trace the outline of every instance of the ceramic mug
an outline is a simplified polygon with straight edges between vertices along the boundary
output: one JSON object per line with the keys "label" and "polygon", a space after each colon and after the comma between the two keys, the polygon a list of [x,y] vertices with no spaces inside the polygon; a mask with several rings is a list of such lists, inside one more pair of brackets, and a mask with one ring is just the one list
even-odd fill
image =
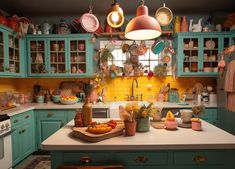
{"label": "ceramic mug", "polygon": [[186,123],[190,122],[192,117],[192,112],[193,114],[192,110],[185,109],[181,109],[180,112],[182,121],[185,123]]}

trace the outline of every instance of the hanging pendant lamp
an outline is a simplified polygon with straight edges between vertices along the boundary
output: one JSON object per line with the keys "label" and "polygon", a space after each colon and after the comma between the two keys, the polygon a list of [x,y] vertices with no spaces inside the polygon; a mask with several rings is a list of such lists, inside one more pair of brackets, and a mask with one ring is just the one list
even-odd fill
{"label": "hanging pendant lamp", "polygon": [[161,29],[160,25],[156,19],[148,15],[148,10],[147,6],[144,5],[144,0],[142,0],[142,5],[140,5],[137,9],[136,13],[136,17],[131,20],[127,25],[126,29],[125,30],[125,36],[127,39],[136,40],[144,40],[153,39],[159,37],[161,34]]}
{"label": "hanging pendant lamp", "polygon": [[107,21],[110,26],[114,28],[116,28],[121,27],[124,22],[124,14],[122,9],[117,2],[117,0],[114,0],[114,2],[111,7],[107,16]]}

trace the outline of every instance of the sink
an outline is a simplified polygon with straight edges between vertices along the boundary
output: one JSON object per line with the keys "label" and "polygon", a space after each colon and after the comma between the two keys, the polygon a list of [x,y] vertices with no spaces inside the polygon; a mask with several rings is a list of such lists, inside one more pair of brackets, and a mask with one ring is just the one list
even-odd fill
{"label": "sink", "polygon": [[143,105],[143,104],[148,105],[148,102],[146,101],[115,101],[117,102],[112,102],[111,108],[117,108],[121,105],[124,106],[129,103],[136,102],[138,102],[138,104]]}

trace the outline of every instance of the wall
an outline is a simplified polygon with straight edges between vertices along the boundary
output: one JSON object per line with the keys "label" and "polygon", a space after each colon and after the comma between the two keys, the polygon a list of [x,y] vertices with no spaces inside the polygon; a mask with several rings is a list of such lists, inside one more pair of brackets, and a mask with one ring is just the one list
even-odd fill
{"label": "wall", "polygon": [[[213,86],[215,89],[216,82],[216,78],[179,78],[175,80],[170,76],[166,78],[159,78],[155,77],[151,78],[145,77],[139,77],[137,78],[139,86],[138,88],[134,88],[134,94],[143,94],[143,100],[154,99],[156,98],[156,95],[159,91],[161,86],[164,84],[170,83],[171,87],[178,88],[181,94],[186,88],[192,89],[196,82],[201,82],[204,86],[209,85]],[[0,78],[1,83],[0,84],[2,90],[14,89],[21,92],[26,93],[33,91],[33,86],[37,81],[44,88],[49,88],[50,92],[51,91],[56,88],[57,88],[62,81],[88,81],[88,79],[68,78],[33,78],[11,79],[4,79]],[[123,78],[119,77],[114,79],[109,80],[105,85],[99,88],[100,91],[103,87],[106,89],[107,97],[107,101],[112,101],[116,99],[119,100],[124,100],[126,99],[125,95],[131,95],[131,87],[133,78]],[[152,87],[149,91],[147,87],[148,83],[152,85]]]}
{"label": "wall", "polygon": [[16,89],[16,84],[14,80],[15,79],[4,78],[0,78],[0,92],[9,91],[15,91]]}

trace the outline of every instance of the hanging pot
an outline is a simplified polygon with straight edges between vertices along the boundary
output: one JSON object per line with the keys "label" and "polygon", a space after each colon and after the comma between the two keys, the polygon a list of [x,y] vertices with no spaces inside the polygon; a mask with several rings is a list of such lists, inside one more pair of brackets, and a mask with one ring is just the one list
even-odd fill
{"label": "hanging pot", "polygon": [[126,43],[123,43],[122,45],[122,49],[123,53],[125,53],[129,51],[129,49],[130,45]]}
{"label": "hanging pot", "polygon": [[129,49],[129,53],[132,55],[138,56],[138,51],[137,53],[138,46],[135,41],[134,41],[132,45],[130,45]]}
{"label": "hanging pot", "polygon": [[164,40],[161,38],[160,38],[156,40],[152,46],[152,48],[151,49],[154,54],[159,54],[161,51],[162,53],[162,51],[164,48]]}
{"label": "hanging pot", "polygon": [[90,7],[89,13],[86,13],[81,16],[80,21],[82,27],[88,32],[94,32],[98,29],[99,25],[99,22],[96,16],[92,14],[92,8]]}
{"label": "hanging pot", "polygon": [[146,41],[141,41],[139,47],[138,45],[137,51],[138,55],[143,55],[147,52],[147,48],[145,42]]}

